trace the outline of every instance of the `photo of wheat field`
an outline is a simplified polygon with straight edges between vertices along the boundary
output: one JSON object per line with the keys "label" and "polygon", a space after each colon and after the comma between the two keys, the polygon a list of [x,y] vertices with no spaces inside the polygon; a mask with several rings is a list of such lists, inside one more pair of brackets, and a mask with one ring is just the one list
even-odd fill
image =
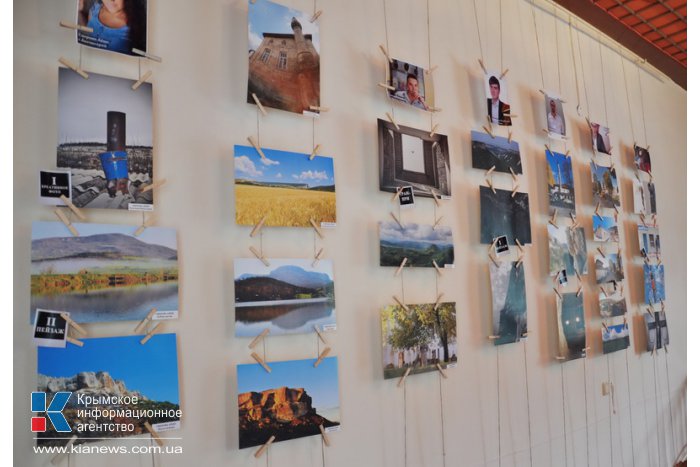
{"label": "photo of wheat field", "polygon": [[265,226],[296,227],[310,227],[312,219],[322,227],[327,224],[336,224],[336,203],[333,158],[316,155],[312,160],[307,154],[261,148],[266,157],[262,158],[254,147],[235,145],[234,150],[234,163],[236,224],[241,225],[255,225],[265,216]]}

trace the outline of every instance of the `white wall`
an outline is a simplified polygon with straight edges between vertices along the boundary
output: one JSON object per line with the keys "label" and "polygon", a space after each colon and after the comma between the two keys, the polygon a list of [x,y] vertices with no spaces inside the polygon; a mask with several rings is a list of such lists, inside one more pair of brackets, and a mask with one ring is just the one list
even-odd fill
{"label": "white wall", "polygon": [[[503,0],[503,67],[509,68],[510,99],[515,115],[514,138],[520,143],[524,168],[520,189],[530,193],[533,241],[526,254],[529,342],[495,348],[486,338],[491,328],[487,249],[479,243],[479,187],[484,172],[471,168],[470,131],[483,125],[483,93],[472,1],[433,0],[430,5],[430,56],[435,72],[437,106],[443,109],[433,119],[449,137],[454,198],[437,209],[425,198],[404,219],[429,223],[439,214],[454,230],[457,267],[436,280],[445,300],[457,301],[459,364],[443,382],[435,372],[408,378],[405,391],[382,379],[379,309],[404,290],[406,303],[432,301],[436,296],[435,271],[409,270],[398,280],[392,268],[379,268],[377,221],[389,219],[392,195],[378,191],[376,119],[392,108],[377,84],[383,77],[383,58],[377,46],[386,41],[383,2],[321,0],[322,104],[332,109],[315,123],[315,141],[336,161],[338,228],[317,241],[310,229],[264,229],[262,239],[266,256],[307,257],[320,245],[335,262],[339,329],[330,339],[340,362],[342,432],[330,435],[332,447],[325,449],[325,466],[443,466],[448,466],[571,465],[668,465],[685,441],[686,321],[686,92],[667,79],[662,82],[642,71],[641,78],[646,124],[645,136],[637,68],[625,59],[626,84],[617,52],[602,47],[607,113],[623,195],[622,238],[634,344],[628,351],[602,356],[592,258],[584,292],[591,357],[562,365],[556,362],[556,306],[548,274],[546,180],[540,71],[530,4],[524,0]],[[237,449],[236,363],[251,362],[246,340],[234,338],[232,260],[249,256],[249,229],[234,225],[232,146],[256,134],[256,107],[246,104],[247,8],[245,0],[151,0],[150,50],[164,58],[162,64],[142,63],[153,70],[156,177],[169,180],[159,193],[158,224],[179,229],[181,262],[181,318],[165,328],[178,333],[184,455],[156,458],[156,465],[222,465],[323,466],[319,436],[273,445],[267,460]],[[14,277],[14,445],[17,465],[47,465],[49,457],[32,455],[28,395],[35,385],[36,356],[28,326],[30,225],[33,220],[56,220],[52,212],[36,203],[37,170],[55,167],[57,59],[62,55],[78,62],[79,50],[70,31],[58,27],[58,20],[73,18],[74,0],[14,2]],[[644,352],[639,306],[644,292],[632,208],[632,144],[651,144],[666,272],[670,348],[654,357]],[[591,153],[585,119],[575,114],[576,94],[567,23],[560,21],[556,38],[553,15],[536,9],[546,88],[558,92],[556,47],[559,43],[561,86],[575,167],[577,205],[588,239],[592,239],[592,199],[588,163]],[[426,1],[386,0],[389,47],[393,55],[421,64],[428,63]],[[260,121],[260,144],[279,149],[310,152],[312,145],[312,120],[273,110]],[[581,88],[582,105],[595,121],[605,121],[598,45],[589,36],[580,35],[589,105]],[[500,68],[498,2],[477,0],[485,62],[491,68]],[[269,361],[316,357],[317,343],[313,336],[269,337],[265,347]],[[137,78],[137,61],[84,48],[81,61],[87,71]],[[73,456],[70,465],[152,465],[147,455],[128,457]],[[90,222],[141,223],[140,213],[89,211]],[[396,105],[398,123],[429,130],[430,116]],[[92,336],[130,334],[133,322],[87,326]],[[601,383],[610,377],[615,382],[617,411],[611,418],[610,399],[601,395]],[[289,6],[312,11],[313,0],[288,0]],[[495,174],[495,185],[510,189],[510,176]],[[628,113],[625,85],[630,95],[632,116]]]}

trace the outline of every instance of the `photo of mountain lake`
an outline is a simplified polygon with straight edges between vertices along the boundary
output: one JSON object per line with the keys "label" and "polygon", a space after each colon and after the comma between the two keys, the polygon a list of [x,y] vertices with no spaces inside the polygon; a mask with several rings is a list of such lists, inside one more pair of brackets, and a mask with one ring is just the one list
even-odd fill
{"label": "photo of mountain lake", "polygon": [[332,260],[320,260],[313,266],[314,259],[267,259],[269,267],[258,259],[242,258],[234,260],[234,269],[236,336],[253,337],[268,329],[272,335],[314,333],[317,325],[322,332],[336,329],[336,319]]}
{"label": "photo of mountain lake", "polygon": [[127,225],[85,224],[79,223],[73,224],[81,236],[74,237],[62,222],[34,222],[32,226],[30,320],[34,319],[34,311],[38,308],[70,312],[72,319],[79,323],[102,322],[125,320],[142,320],[152,309],[177,315],[178,305],[178,275],[177,232],[173,229],[149,227],[138,237],[133,236],[136,227]]}
{"label": "photo of mountain lake", "polygon": [[433,267],[433,261],[441,268],[454,265],[454,247],[451,227],[445,226],[434,226],[427,224],[404,223],[402,227],[394,221],[379,223],[380,249],[380,266],[390,266],[399,267],[405,257],[407,261],[405,267]]}

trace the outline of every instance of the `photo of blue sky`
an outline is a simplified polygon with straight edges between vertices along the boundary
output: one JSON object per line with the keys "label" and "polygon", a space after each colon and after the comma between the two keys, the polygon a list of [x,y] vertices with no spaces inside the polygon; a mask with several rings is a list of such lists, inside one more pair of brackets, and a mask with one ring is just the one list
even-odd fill
{"label": "photo of blue sky", "polygon": [[419,242],[444,246],[445,245],[453,245],[452,229],[447,226],[439,226],[433,230],[433,225],[425,224],[405,223],[402,228],[395,222],[380,222],[380,241],[405,242]]}
{"label": "photo of blue sky", "polygon": [[[602,184],[603,182],[603,177],[606,172],[610,172],[613,189],[618,190],[618,182],[615,170],[610,170],[612,168],[594,164],[592,161],[591,163],[591,168],[593,180],[596,181],[596,180]],[[617,204],[619,205],[619,201]]]}
{"label": "photo of blue sky", "polygon": [[242,364],[237,366],[238,394],[250,392],[260,392],[281,387],[296,388],[303,388],[312,397],[314,409],[321,410],[335,409],[339,408],[338,376],[338,362],[337,357],[327,357],[321,361],[318,367],[314,368],[315,359],[296,360],[277,362],[266,362],[273,372],[269,373],[259,364]]}
{"label": "photo of blue sky", "polygon": [[556,185],[562,184],[571,187],[573,186],[573,175],[571,159],[564,154],[559,153],[546,150],[546,155],[547,161],[550,167],[553,178]]}
{"label": "photo of blue sky", "polygon": [[497,136],[494,138],[487,134],[472,130],[471,135],[473,142],[477,142],[482,143],[489,146],[494,146],[505,150],[514,151],[519,153],[519,144],[513,140],[509,143],[508,138]]}
{"label": "photo of blue sky", "polygon": [[[73,223],[72,225],[77,229],[81,237],[85,237],[100,234],[112,234],[116,233],[125,235],[132,236],[136,230],[135,225],[121,225],[105,224],[83,223]],[[156,227],[149,227],[137,238],[141,241],[147,243],[165,246],[173,249],[177,249],[177,232],[175,229]],[[32,240],[48,238],[72,237],[72,235],[65,225],[60,222],[48,222],[38,221],[32,223]]]}
{"label": "photo of blue sky", "polygon": [[320,56],[319,25],[310,22],[312,14],[307,14],[267,0],[258,0],[253,3],[248,1],[248,34],[249,50],[256,50],[262,41],[262,33],[273,33],[292,34],[291,24],[292,18],[296,18],[302,27],[302,34],[312,34],[312,43]]}
{"label": "photo of blue sky", "polygon": [[155,401],[179,404],[179,394],[176,334],[156,334],[144,345],[140,344],[141,336],[81,339],[85,346],[81,347],[70,344],[63,348],[38,347],[38,373],[52,377],[71,377],[81,372],[90,372],[107,371],[114,380],[122,380],[130,391],[137,391]]}
{"label": "photo of blue sky", "polygon": [[594,231],[601,227],[606,230],[617,225],[615,218],[611,216],[603,216],[593,215],[593,229]]}
{"label": "photo of blue sky", "polygon": [[315,156],[313,160],[309,160],[308,154],[262,148],[266,159],[261,158],[254,147],[238,145],[234,146],[234,176],[236,180],[244,180],[262,183],[285,184],[306,184],[310,187],[327,186],[335,185],[333,160],[331,157]]}

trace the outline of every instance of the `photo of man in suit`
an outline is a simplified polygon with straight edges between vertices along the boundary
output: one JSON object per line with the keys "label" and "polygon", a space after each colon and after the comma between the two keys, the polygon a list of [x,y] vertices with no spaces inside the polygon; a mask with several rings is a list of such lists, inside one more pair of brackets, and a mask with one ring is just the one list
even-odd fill
{"label": "photo of man in suit", "polygon": [[487,109],[489,121],[495,124],[507,126],[511,126],[512,124],[510,113],[510,106],[506,103],[500,100],[501,90],[501,83],[497,77],[492,74],[488,80],[489,92],[491,97],[487,98]]}

